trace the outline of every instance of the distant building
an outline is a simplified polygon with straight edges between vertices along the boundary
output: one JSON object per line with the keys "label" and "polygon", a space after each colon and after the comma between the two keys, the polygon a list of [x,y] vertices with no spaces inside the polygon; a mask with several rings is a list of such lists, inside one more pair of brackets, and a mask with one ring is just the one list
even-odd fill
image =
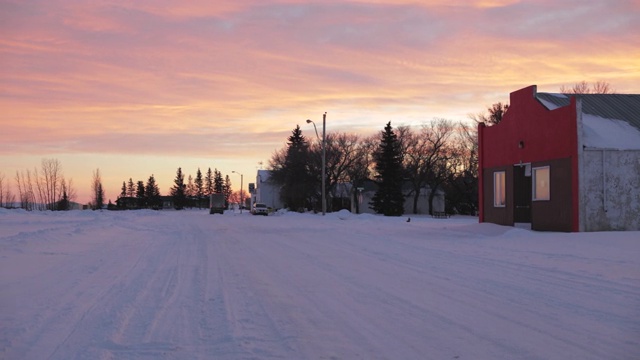
{"label": "distant building", "polygon": [[116,206],[121,209],[139,209],[141,204],[141,200],[139,198],[135,197],[118,197],[116,201]]}
{"label": "distant building", "polygon": [[[370,203],[378,188],[377,184],[371,180],[365,180],[361,186],[354,189],[356,200],[351,204],[351,213],[376,213],[371,207]],[[429,196],[432,190],[428,187],[422,188],[418,199],[417,210],[418,214],[429,214]],[[407,184],[403,188],[403,195],[405,196],[404,205],[404,214],[413,214],[413,205],[414,197],[410,186]],[[443,191],[437,190],[433,200],[433,212],[445,212],[445,195]]]}
{"label": "distant building", "polygon": [[501,122],[493,126],[479,125],[479,197],[480,221],[506,225],[517,223],[530,223],[533,230],[570,231],[640,230],[640,95],[608,94],[568,94],[538,93],[535,85],[510,93],[510,105]]}
{"label": "distant building", "polygon": [[269,170],[258,170],[256,178],[255,186],[252,193],[252,203],[262,203],[273,209],[279,209],[285,207],[280,197],[280,192],[281,186],[270,181],[271,171]]}
{"label": "distant building", "polygon": [[[327,195],[331,211],[337,211],[341,209],[348,209],[353,213],[374,213],[369,204],[378,187],[372,180],[368,180],[363,183],[362,187],[355,188],[349,183],[339,183],[331,189]],[[263,203],[274,209],[279,209],[285,207],[280,196],[281,186],[270,181],[271,170],[258,170],[255,184],[250,187],[252,203]],[[418,214],[429,214],[429,200],[430,189],[427,187],[422,189],[418,204]],[[438,190],[433,201],[435,212],[445,212],[445,197],[443,191]],[[406,197],[404,207],[405,214],[413,214],[413,198],[410,187],[407,186],[403,192]]]}

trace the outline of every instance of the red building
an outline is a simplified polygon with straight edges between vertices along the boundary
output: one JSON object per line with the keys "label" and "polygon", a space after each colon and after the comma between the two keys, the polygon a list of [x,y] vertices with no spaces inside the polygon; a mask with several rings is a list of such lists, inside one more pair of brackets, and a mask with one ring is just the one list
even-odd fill
{"label": "red building", "polygon": [[579,95],[538,93],[535,85],[511,93],[509,107],[500,124],[488,127],[481,123],[478,130],[479,152],[479,197],[480,221],[506,225],[517,223],[530,223],[533,230],[568,231],[640,230],[640,95],[598,94]]}

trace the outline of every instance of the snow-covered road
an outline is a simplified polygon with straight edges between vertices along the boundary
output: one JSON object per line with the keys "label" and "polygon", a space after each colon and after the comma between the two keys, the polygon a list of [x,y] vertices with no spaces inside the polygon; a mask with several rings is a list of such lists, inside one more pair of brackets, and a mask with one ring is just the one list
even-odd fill
{"label": "snow-covered road", "polygon": [[234,214],[210,215],[205,211],[160,211],[36,213],[0,210],[0,359],[16,359],[639,359],[640,355],[640,232],[573,234],[543,233],[479,223],[469,217],[435,220],[426,217],[392,218],[362,215],[340,220],[338,215],[289,214],[265,217]]}

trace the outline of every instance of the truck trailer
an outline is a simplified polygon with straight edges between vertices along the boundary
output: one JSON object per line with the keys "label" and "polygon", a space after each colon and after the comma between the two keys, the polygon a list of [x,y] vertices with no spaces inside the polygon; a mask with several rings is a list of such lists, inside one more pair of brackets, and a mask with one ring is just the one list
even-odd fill
{"label": "truck trailer", "polygon": [[210,214],[216,214],[214,213],[222,214],[224,213],[225,207],[225,199],[224,194],[211,194],[210,197]]}

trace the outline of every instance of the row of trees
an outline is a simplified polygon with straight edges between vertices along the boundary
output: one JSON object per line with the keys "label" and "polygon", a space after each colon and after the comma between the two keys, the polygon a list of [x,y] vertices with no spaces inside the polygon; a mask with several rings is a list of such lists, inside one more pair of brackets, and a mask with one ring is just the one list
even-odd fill
{"label": "row of trees", "polygon": [[135,208],[157,208],[161,206],[161,194],[154,175],[152,173],[149,177],[146,183],[141,180],[134,182],[130,177],[128,183],[124,182],[123,183],[120,195],[119,193],[117,204],[121,204],[120,200],[126,198],[135,199]]}
{"label": "row of trees", "polygon": [[[195,197],[207,196],[213,193],[220,193],[225,185],[225,181],[228,182],[228,175],[226,180],[222,178],[222,174],[216,169],[213,171],[209,168],[204,178],[200,168],[198,168],[195,179],[189,174],[187,183],[184,182],[184,176],[181,177],[181,181],[185,187],[184,191],[186,196],[197,196]],[[123,180],[120,197],[143,197],[145,184],[141,181],[136,182],[135,184],[131,177],[127,182]],[[179,173],[182,173],[181,168],[179,168]]]}
{"label": "row of trees", "polygon": [[60,162],[56,159],[42,159],[40,169],[36,168],[32,170],[17,171],[14,179],[17,190],[17,194],[12,192],[7,179],[4,174],[0,174],[0,207],[13,207],[17,203],[22,208],[28,210],[65,210],[69,209],[70,203],[76,198],[76,193],[72,179],[65,179]]}
{"label": "row of trees", "polygon": [[[190,175],[185,183],[185,175],[182,171],[182,168],[178,168],[176,174],[173,185],[170,190],[170,196],[172,197],[173,205],[176,209],[182,209],[186,207],[196,207],[201,208],[207,206],[209,195],[216,193],[221,193],[225,195],[227,206],[232,196],[231,182],[228,174],[223,178],[222,173],[216,169],[212,171],[210,167],[205,176],[198,167],[195,178]],[[162,206],[162,200],[158,185],[153,174],[148,179],[146,184],[140,180],[135,183],[131,177],[128,181],[123,181],[120,194],[117,202],[120,207],[151,208],[158,208]],[[125,199],[128,199],[127,204],[124,206]],[[135,200],[132,205],[131,200]]]}
{"label": "row of trees", "polygon": [[12,207],[16,201],[16,197],[14,193],[10,190],[9,184],[4,174],[0,172],[0,208],[5,208]]}
{"label": "row of trees", "polygon": [[181,168],[178,168],[171,191],[174,207],[179,210],[188,207],[196,207],[201,208],[208,198],[212,194],[224,194],[225,200],[225,206],[228,206],[232,194],[231,181],[227,174],[223,180],[221,172],[216,169],[212,172],[210,167],[204,179],[199,167],[194,180],[190,174],[186,184],[184,180],[184,175]]}
{"label": "row of trees", "polygon": [[[14,178],[18,194],[12,193],[8,179],[0,172],[0,207],[9,208],[17,206],[26,210],[69,210],[77,195],[72,180],[64,177],[61,164],[58,159],[42,159],[40,170],[36,167],[32,170],[18,171]],[[180,167],[170,194],[174,197],[175,208],[182,208],[186,206],[205,206],[207,197],[213,193],[224,193],[227,203],[234,199],[229,176],[224,177],[216,168],[213,172],[209,167],[205,178],[198,167],[195,179],[189,175],[188,182],[184,184],[184,178]],[[140,181],[134,182],[131,177],[128,182],[124,182],[118,199],[127,197],[136,199],[135,207],[142,208],[156,208],[161,207],[162,203],[160,190],[153,173],[146,182]],[[100,209],[105,206],[106,197],[99,168],[92,173],[90,209]],[[194,199],[203,201],[193,201]]]}
{"label": "row of trees", "polygon": [[[339,183],[349,183],[353,189],[363,186],[367,180],[375,180],[379,189],[370,204],[375,211],[388,215],[402,215],[405,198],[403,194],[404,187],[409,186],[408,197],[413,203],[413,213],[417,212],[419,196],[426,187],[431,188],[430,206],[436,190],[455,191],[455,196],[447,196],[449,210],[461,213],[474,213],[477,209],[477,147],[475,126],[443,119],[435,119],[416,129],[404,125],[394,129],[389,122],[380,134],[366,137],[347,133],[327,133],[325,140],[326,178],[326,194],[335,191]],[[321,208],[321,141],[309,142],[302,134],[300,127],[296,126],[288,140],[286,147],[274,153],[269,163],[274,181],[282,186],[282,200],[289,209]],[[332,203],[326,204],[330,211]]]}

